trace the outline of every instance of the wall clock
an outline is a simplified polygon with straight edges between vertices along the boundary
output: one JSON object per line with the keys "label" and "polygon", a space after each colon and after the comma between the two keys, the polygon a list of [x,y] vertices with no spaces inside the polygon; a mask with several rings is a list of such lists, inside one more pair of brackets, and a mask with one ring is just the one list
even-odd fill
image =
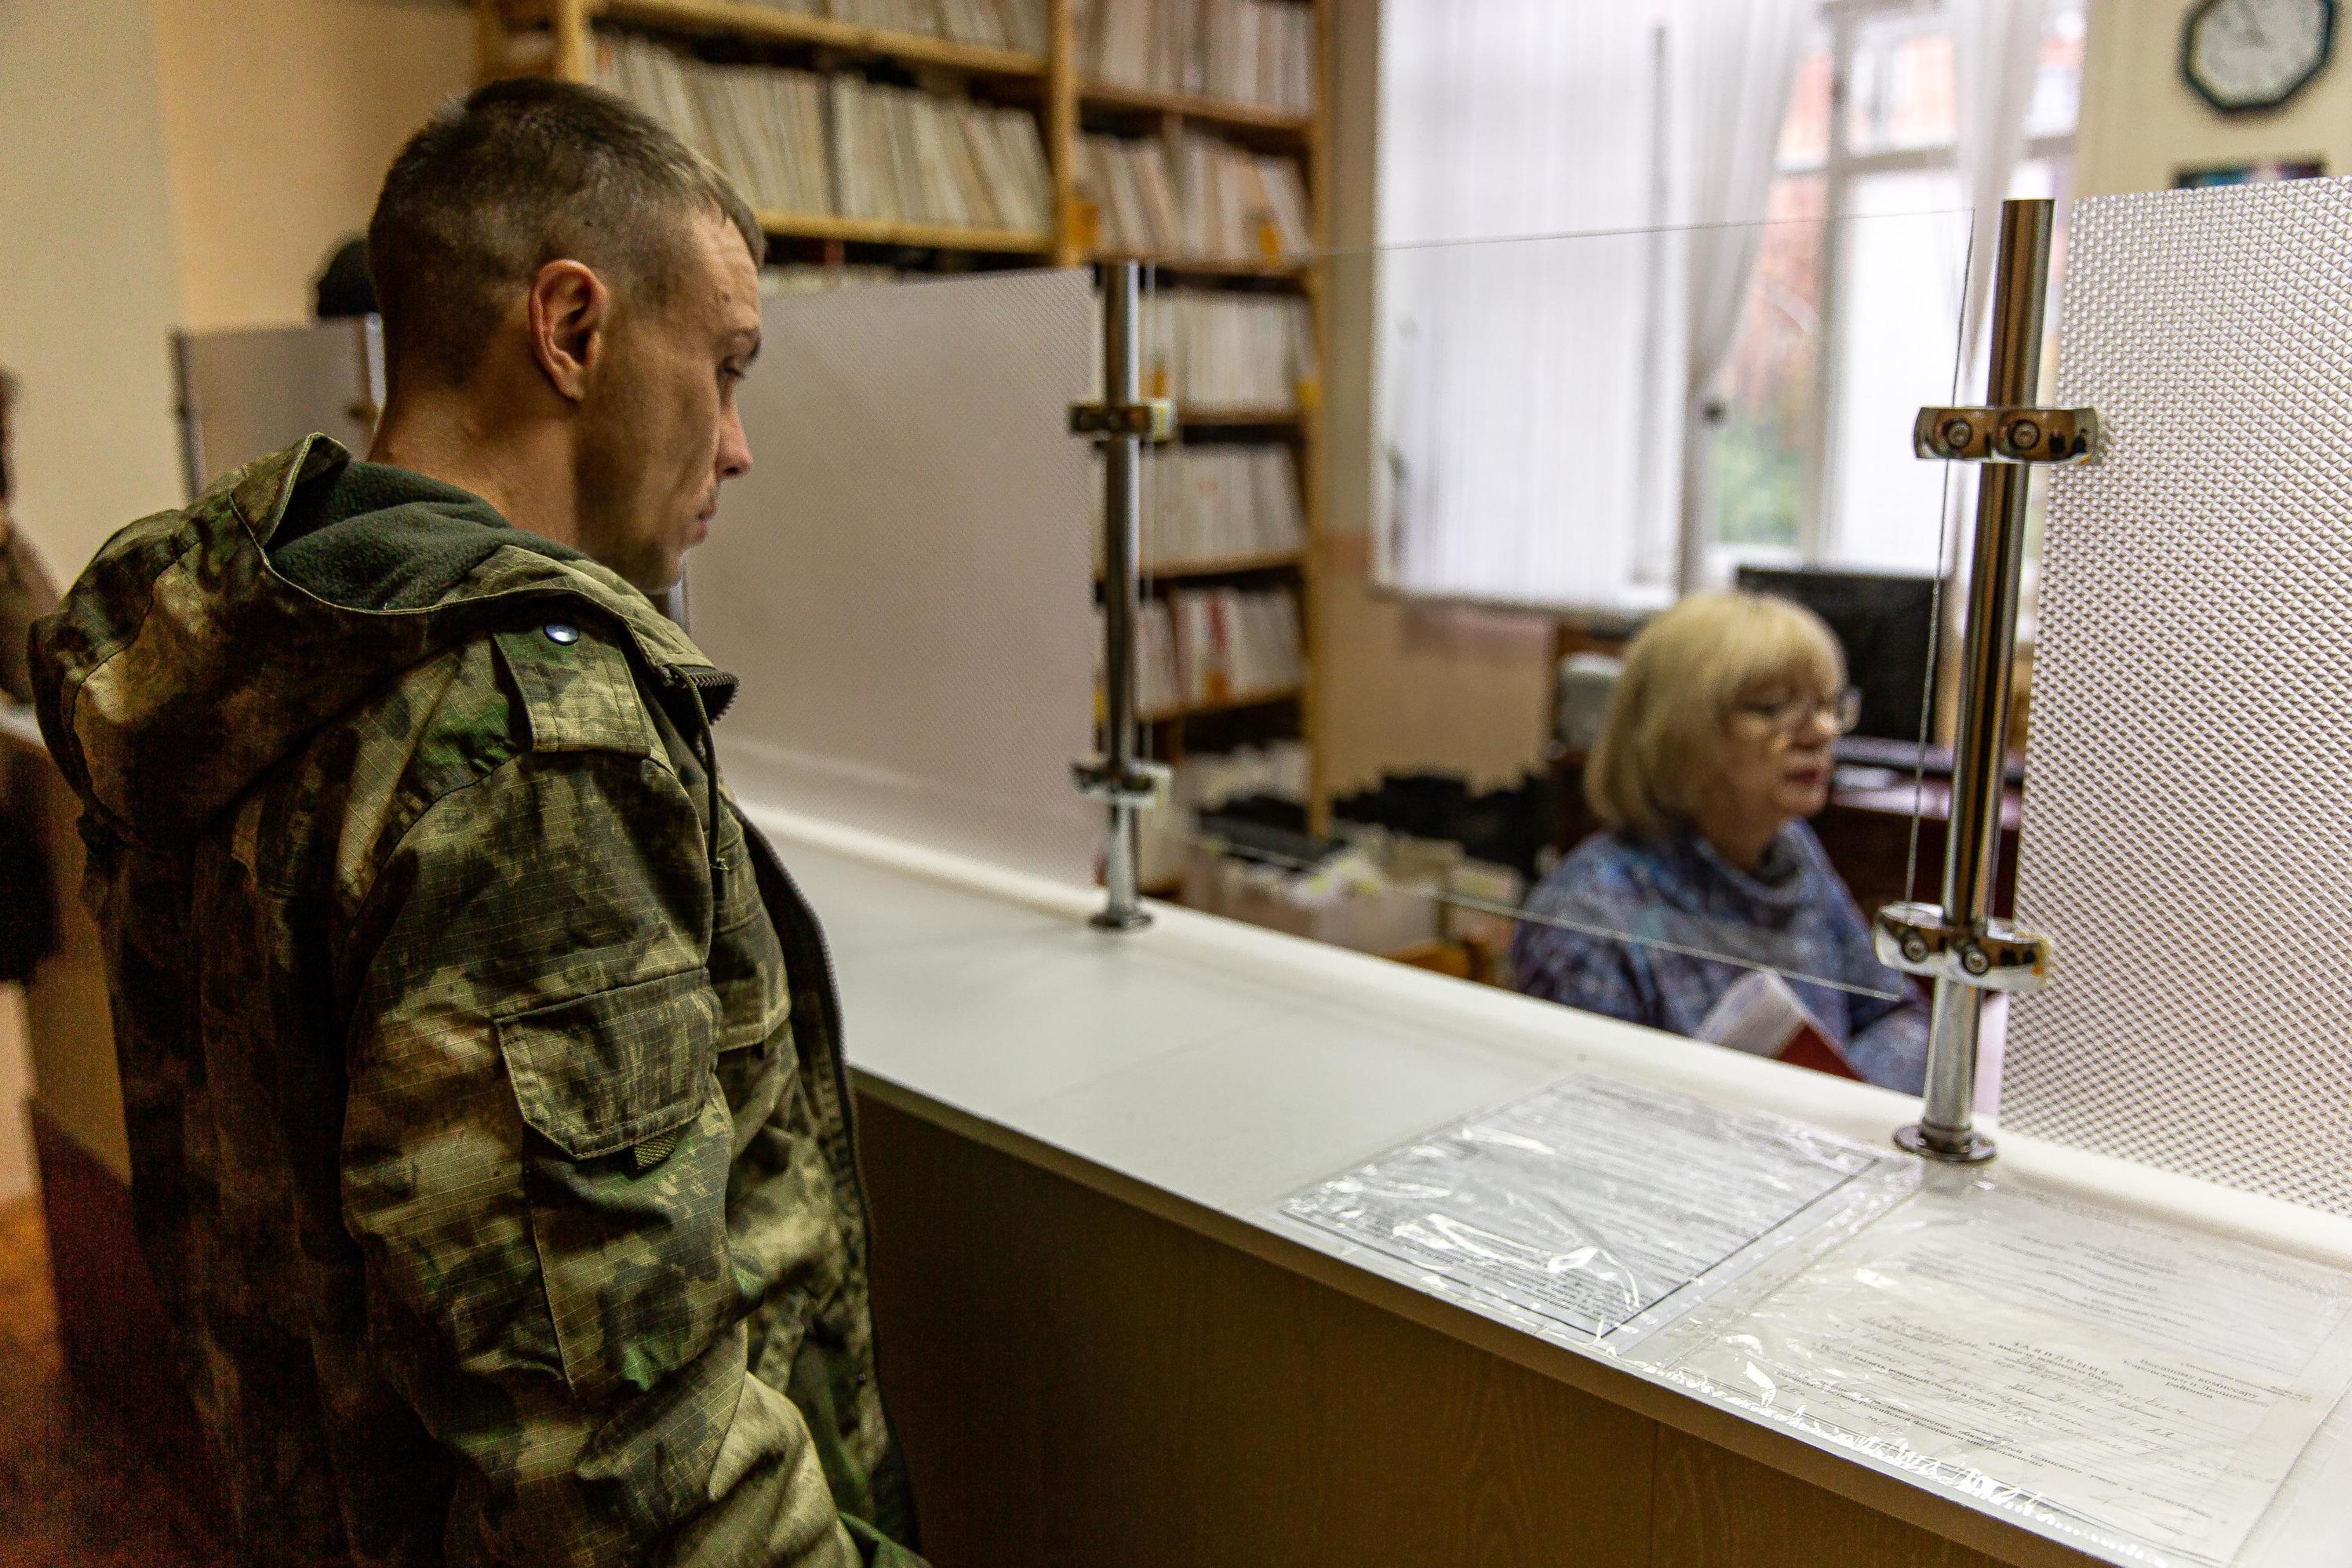
{"label": "wall clock", "polygon": [[2335,35],[2336,0],[2204,0],[2188,14],[2182,36],[2180,67],[2187,83],[2216,110],[2231,114],[2273,110],[2288,102],[2325,68],[2331,56]]}

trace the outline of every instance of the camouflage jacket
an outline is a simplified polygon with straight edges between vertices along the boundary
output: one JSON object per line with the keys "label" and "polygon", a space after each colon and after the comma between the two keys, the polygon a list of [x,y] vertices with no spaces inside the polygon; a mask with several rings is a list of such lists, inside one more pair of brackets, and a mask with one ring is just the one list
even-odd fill
{"label": "camouflage jacket", "polygon": [[[264,1563],[911,1563],[911,1505],[875,1384],[864,1213],[829,964],[810,911],[718,781],[709,725],[734,687],[642,594],[577,553],[509,528],[478,498],[310,440],[231,475],[185,510],[141,520],[112,538],[34,637],[41,721],[55,756],[84,802],[86,894],[104,936],[142,1245],[168,1306],[244,1560]],[[280,524],[315,513],[366,474],[398,504],[278,549]]]}

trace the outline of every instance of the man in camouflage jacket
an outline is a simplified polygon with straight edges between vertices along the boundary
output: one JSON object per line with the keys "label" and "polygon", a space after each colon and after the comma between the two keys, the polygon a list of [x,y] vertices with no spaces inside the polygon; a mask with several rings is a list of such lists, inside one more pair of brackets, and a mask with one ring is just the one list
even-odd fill
{"label": "man in camouflage jacket", "polygon": [[829,965],[809,909],[718,779],[710,730],[734,687],[650,601],[712,518],[719,482],[749,465],[731,390],[757,348],[757,225],[719,176],[641,116],[590,90],[536,81],[489,87],[419,133],[389,175],[372,236],[394,378],[373,463],[316,436],[227,476],[189,507],[136,522],[108,542],[35,639],[41,722],[84,806],[88,895],[105,936],[142,1244],[170,1310],[243,1559],[258,1563],[911,1563],[912,1504],[875,1385],[865,1214]]}

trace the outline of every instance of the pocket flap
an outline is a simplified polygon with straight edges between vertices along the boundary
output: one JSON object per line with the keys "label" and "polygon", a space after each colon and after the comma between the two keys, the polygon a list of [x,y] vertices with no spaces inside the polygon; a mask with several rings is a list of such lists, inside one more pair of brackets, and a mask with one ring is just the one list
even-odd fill
{"label": "pocket flap", "polygon": [[718,1044],[718,1002],[705,970],[698,968],[611,989],[502,1019],[498,1036],[524,1120],[572,1159],[594,1158],[626,1149],[684,1124],[698,1113]]}

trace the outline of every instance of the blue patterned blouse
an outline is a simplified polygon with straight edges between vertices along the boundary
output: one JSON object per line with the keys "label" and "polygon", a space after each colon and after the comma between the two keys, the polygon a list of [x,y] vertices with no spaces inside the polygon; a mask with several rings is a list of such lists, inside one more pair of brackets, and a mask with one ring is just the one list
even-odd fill
{"label": "blue patterned blouse", "polygon": [[1589,837],[1542,881],[1530,898],[1510,949],[1514,984],[1521,992],[1682,1034],[1695,1036],[1715,1004],[1748,969],[1706,955],[1724,955],[1781,970],[1797,996],[1864,1079],[1913,1094],[1921,1089],[1927,1040],[1927,1010],[1916,987],[1875,960],[1867,923],[1809,826],[1800,821],[1783,829],[1753,874],[1735,869],[1694,832],[1661,843],[1608,831]]}

